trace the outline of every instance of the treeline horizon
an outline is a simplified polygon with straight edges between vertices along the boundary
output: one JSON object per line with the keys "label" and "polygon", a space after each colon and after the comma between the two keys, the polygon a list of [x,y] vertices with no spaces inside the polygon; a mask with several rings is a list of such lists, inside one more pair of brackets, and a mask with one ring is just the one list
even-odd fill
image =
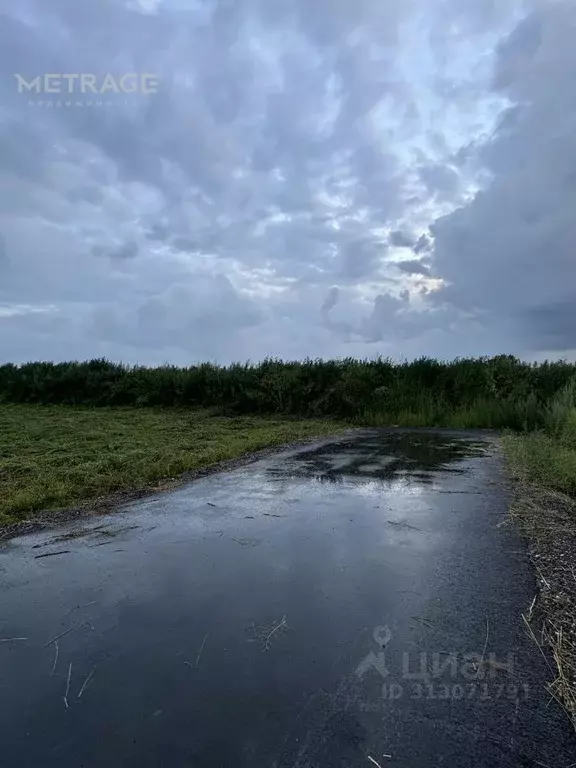
{"label": "treeline horizon", "polygon": [[576,377],[576,365],[565,361],[536,363],[524,362],[511,355],[500,355],[495,357],[461,358],[446,362],[424,357],[408,362],[396,362],[386,359],[359,360],[355,359],[286,361],[271,358],[258,363],[222,365],[206,363],[182,367],[167,365],[157,367],[133,366],[97,359],[84,362],[0,364],[0,403],[64,404],[78,406],[194,407],[214,409],[222,413],[243,415],[262,414],[308,417],[338,417],[369,425],[400,424],[404,426],[446,426],[531,429],[544,425],[548,402]]}

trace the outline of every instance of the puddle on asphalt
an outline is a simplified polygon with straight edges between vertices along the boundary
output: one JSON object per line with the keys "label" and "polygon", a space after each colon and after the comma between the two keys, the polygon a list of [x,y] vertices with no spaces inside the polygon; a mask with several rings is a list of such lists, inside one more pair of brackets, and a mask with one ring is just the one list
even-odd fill
{"label": "puddle on asphalt", "polygon": [[380,480],[389,482],[400,479],[417,484],[433,484],[436,471],[460,473],[466,470],[460,464],[468,459],[485,455],[486,446],[484,442],[468,438],[458,438],[440,433],[404,433],[369,435],[346,442],[333,443],[293,457],[284,469],[270,468],[270,473],[286,475],[287,472],[293,476],[337,483],[351,478]]}

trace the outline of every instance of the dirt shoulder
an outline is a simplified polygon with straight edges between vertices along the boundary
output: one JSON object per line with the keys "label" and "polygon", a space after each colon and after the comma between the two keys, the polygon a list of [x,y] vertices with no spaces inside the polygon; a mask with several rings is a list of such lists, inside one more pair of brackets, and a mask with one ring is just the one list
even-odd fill
{"label": "dirt shoulder", "polygon": [[514,498],[511,507],[511,517],[527,537],[529,554],[537,574],[538,592],[524,617],[527,630],[547,657],[546,647],[551,651],[555,664],[550,663],[551,682],[548,687],[550,692],[564,707],[576,729],[576,501],[565,494],[544,488],[528,481],[522,468],[512,464],[511,473],[513,478]]}

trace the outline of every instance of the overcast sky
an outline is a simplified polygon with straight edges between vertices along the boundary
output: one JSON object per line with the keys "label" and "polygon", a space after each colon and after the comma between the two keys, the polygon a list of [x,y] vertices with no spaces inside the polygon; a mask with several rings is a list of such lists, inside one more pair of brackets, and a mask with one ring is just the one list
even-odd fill
{"label": "overcast sky", "polygon": [[[529,359],[576,356],[576,4],[569,0],[0,0],[0,361],[101,358],[148,364],[336,356],[451,357],[510,352]],[[40,74],[94,74],[99,88],[107,75],[150,74],[159,82],[155,93],[80,93],[80,79],[70,80],[72,95],[19,91],[17,73],[28,82]]]}

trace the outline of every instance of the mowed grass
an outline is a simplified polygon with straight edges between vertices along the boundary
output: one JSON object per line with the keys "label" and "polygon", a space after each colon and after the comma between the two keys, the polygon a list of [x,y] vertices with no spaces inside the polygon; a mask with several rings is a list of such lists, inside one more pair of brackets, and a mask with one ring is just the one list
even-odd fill
{"label": "mowed grass", "polygon": [[283,418],[229,418],[212,415],[208,412],[175,409],[97,408],[27,405],[0,405],[0,525],[28,518],[41,511],[61,508],[115,492],[141,489],[158,480],[177,477],[183,473],[267,447],[311,437],[338,433],[347,427],[344,423],[328,420],[295,420]]}

